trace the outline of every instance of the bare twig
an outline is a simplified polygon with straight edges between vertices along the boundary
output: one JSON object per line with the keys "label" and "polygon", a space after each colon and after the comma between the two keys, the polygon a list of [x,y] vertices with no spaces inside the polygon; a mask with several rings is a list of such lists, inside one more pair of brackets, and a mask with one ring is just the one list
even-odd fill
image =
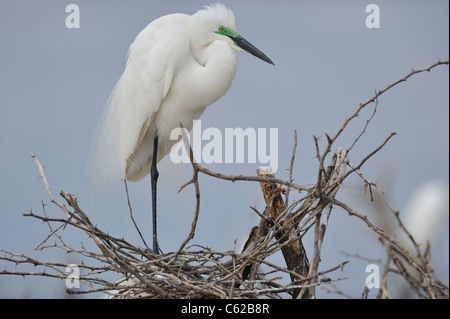
{"label": "bare twig", "polygon": [[[326,229],[334,226],[328,222],[333,206],[346,211],[351,217],[362,221],[386,248],[387,256],[385,263],[378,297],[393,298],[388,288],[390,275],[402,276],[419,298],[448,298],[449,288],[435,279],[431,260],[429,243],[422,252],[411,233],[404,226],[397,211],[391,209],[401,229],[406,233],[414,248],[411,253],[394,237],[389,235],[365,216],[337,198],[341,184],[354,172],[361,178],[372,197],[372,187],[383,194],[379,187],[365,176],[361,170],[364,164],[383,148],[396,133],[391,133],[387,138],[355,166],[349,163],[349,153],[360,140],[377,112],[382,94],[416,74],[431,70],[439,65],[448,65],[448,61],[439,61],[426,68],[412,71],[402,78],[375,92],[374,96],[358,106],[333,135],[324,134],[326,145],[321,150],[319,138],[314,136],[315,152],[319,163],[316,183],[311,188],[294,183],[293,169],[297,145],[297,131],[294,132],[294,143],[290,160],[288,180],[278,179],[272,174],[260,174],[256,176],[228,175],[212,171],[196,162],[191,151],[192,179],[180,187],[180,191],[190,184],[194,184],[196,200],[194,215],[189,234],[175,252],[155,255],[150,252],[134,219],[126,183],[125,187],[130,216],[145,247],[141,248],[121,238],[117,238],[95,226],[79,206],[76,198],[69,193],[59,192],[66,204],[57,200],[53,194],[41,164],[33,153],[31,156],[36,164],[50,200],[64,215],[60,217],[53,217],[42,202],[43,217],[31,212],[23,215],[45,222],[50,232],[35,248],[41,250],[53,248],[61,249],[67,253],[79,255],[83,260],[74,266],[88,271],[78,279],[88,288],[65,290],[72,294],[103,292],[114,298],[256,298],[262,296],[269,298],[284,298],[288,296],[300,298],[315,298],[317,285],[331,285],[342,278],[331,278],[333,272],[343,268],[347,261],[325,271],[319,269]],[[251,207],[260,217],[259,224],[253,227],[241,253],[237,253],[235,240],[232,251],[222,252],[198,245],[186,246],[194,237],[200,210],[200,190],[198,178],[199,173],[224,180],[260,182],[266,206],[262,213],[255,207]],[[0,275],[35,276],[65,279],[67,264],[58,262],[46,262],[0,249],[0,260],[15,266],[33,265],[39,268],[36,272],[1,270]],[[373,111],[349,149],[337,148],[329,165],[325,168],[326,159],[337,139],[352,120],[358,117],[361,110],[372,102],[376,103]],[[101,251],[89,251],[82,242],[80,249],[71,247],[63,241],[62,234],[66,227],[80,230],[95,242]],[[314,245],[310,247],[311,259],[310,264],[301,238],[307,233],[314,230]],[[273,263],[269,257],[281,251],[288,267]],[[121,279],[113,282],[104,278],[113,274]],[[292,189],[303,193],[301,198],[293,198]],[[334,292],[347,297],[352,297],[335,287]],[[54,235],[59,239],[53,244],[47,243]],[[366,287],[362,294],[363,298],[370,296]],[[287,277],[291,278],[290,282],[280,283]],[[284,200],[282,185],[286,187]],[[352,169],[346,172],[347,165]]]}
{"label": "bare twig", "polygon": [[130,213],[130,217],[141,239],[147,249],[150,250],[144,239],[140,230],[134,219],[130,200],[129,195],[126,178],[123,181],[124,183],[127,200],[128,205]]}

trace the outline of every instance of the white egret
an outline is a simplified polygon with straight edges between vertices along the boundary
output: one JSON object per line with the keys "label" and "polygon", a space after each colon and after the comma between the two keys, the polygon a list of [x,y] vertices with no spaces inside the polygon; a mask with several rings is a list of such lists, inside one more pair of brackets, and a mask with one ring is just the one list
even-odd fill
{"label": "white egret", "polygon": [[229,88],[235,75],[237,63],[235,50],[246,51],[268,63],[274,64],[269,58],[238,34],[235,30],[235,17],[231,10],[220,3],[208,6],[192,15],[172,14],[158,18],[145,27],[136,37],[129,50],[125,69],[114,89],[98,125],[91,152],[92,169],[93,178],[103,184],[110,184],[117,180],[139,181],[150,173],[151,180],[153,228],[153,251],[159,253],[156,224],[156,187],[158,176],[156,165],[170,150],[175,142],[169,139],[171,131],[181,125],[190,131],[194,120],[199,118],[207,106],[214,102],[224,95]]}

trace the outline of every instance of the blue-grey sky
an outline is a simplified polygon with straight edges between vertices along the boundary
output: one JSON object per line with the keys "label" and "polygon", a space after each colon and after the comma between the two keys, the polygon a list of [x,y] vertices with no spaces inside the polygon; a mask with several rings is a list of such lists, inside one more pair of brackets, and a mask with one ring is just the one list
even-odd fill
{"label": "blue-grey sky", "polygon": [[[50,202],[30,153],[34,153],[45,167],[47,177],[56,196],[61,190],[75,194],[81,207],[101,229],[139,244],[139,239],[130,221],[124,193],[120,188],[114,199],[91,196],[87,164],[90,145],[99,117],[114,86],[123,71],[128,47],[141,29],[160,16],[176,12],[192,14],[209,2],[201,1],[0,1],[0,248],[44,260],[79,261],[77,257],[50,250],[35,252],[34,248],[48,233],[47,225],[21,215],[30,211],[42,215],[42,202]],[[426,67],[449,56],[449,1],[221,1],[235,13],[238,32],[272,59],[276,66],[265,63],[246,53],[237,52],[239,63],[234,82],[226,95],[207,109],[201,118],[203,128],[278,128],[278,177],[287,179],[294,131],[298,131],[298,146],[293,176],[298,184],[307,185],[315,184],[318,165],[312,135],[334,134],[348,116],[377,90],[402,77],[411,70]],[[377,113],[363,136],[350,154],[350,162],[357,164],[392,132],[398,133],[386,146],[363,166],[362,173],[381,187],[392,207],[401,211],[417,188],[432,179],[449,186],[449,79],[447,66],[439,66],[430,72],[416,75],[380,97]],[[249,207],[265,208],[258,183],[224,181],[200,175],[201,209],[196,235],[192,242],[222,250],[233,250],[234,240],[240,247],[259,218]],[[179,174],[166,158],[160,163],[159,210],[159,241],[164,252],[176,250],[189,232],[195,205],[192,187],[178,194],[178,187],[190,178],[190,165],[182,166]],[[384,249],[363,223],[339,209],[333,209],[324,243],[321,270],[333,267],[349,258],[341,253],[359,254],[374,259],[385,258]],[[45,278],[0,277],[0,297],[41,297],[52,298],[64,296],[62,281]],[[150,184],[148,179],[129,185],[134,214],[147,241],[151,243]],[[448,284],[448,218],[434,231],[432,257],[438,278]],[[352,259],[344,271],[331,274],[331,278],[348,278],[335,284],[351,295],[360,296],[364,283],[366,262]],[[342,187],[337,197],[376,221],[374,205],[363,200],[362,182],[354,175]],[[362,129],[373,110],[373,104],[351,123],[333,147],[349,147]],[[209,164],[210,169],[231,174],[254,175],[259,164]],[[365,26],[366,6],[374,2],[380,7],[380,28],[370,29]],[[80,29],[66,29],[66,5],[76,3],[80,9]],[[85,234],[75,231],[66,231],[67,240],[75,247],[89,240]],[[53,205],[46,205],[46,215],[62,217],[62,213]],[[306,236],[305,243],[307,253],[312,254],[312,236]],[[318,297],[338,297],[319,288]],[[0,269],[15,269],[13,265],[0,261]]]}

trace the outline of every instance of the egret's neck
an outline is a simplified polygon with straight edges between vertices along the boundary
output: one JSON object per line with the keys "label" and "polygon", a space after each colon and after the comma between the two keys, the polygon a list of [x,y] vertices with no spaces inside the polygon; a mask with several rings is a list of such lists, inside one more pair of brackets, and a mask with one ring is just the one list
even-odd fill
{"label": "egret's neck", "polygon": [[229,88],[234,78],[237,65],[237,61],[235,52],[228,43],[220,40],[217,40],[212,42],[207,46],[202,49],[192,52],[195,59],[198,63],[200,67],[199,71],[203,75],[198,77],[199,84],[206,90],[208,91],[211,98],[208,102],[208,105],[212,103],[224,95]]}

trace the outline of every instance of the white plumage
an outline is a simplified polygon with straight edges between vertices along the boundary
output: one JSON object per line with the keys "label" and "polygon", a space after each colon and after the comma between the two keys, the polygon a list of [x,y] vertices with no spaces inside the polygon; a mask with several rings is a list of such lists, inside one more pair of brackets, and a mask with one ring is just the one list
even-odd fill
{"label": "white plumage", "polygon": [[175,14],[164,16],[152,22],[139,33],[129,49],[126,67],[111,96],[99,123],[92,148],[93,177],[102,185],[111,185],[123,178],[132,181],[140,180],[148,174],[150,170],[155,132],[159,135],[158,161],[162,159],[170,150],[174,142],[169,139],[170,132],[181,125],[191,131],[193,119],[198,119],[207,106],[219,99],[229,89],[235,74],[237,63],[234,49],[240,50],[229,37],[215,33],[220,25],[235,30],[235,18],[233,13],[223,5],[216,4],[199,11],[193,15]]}

